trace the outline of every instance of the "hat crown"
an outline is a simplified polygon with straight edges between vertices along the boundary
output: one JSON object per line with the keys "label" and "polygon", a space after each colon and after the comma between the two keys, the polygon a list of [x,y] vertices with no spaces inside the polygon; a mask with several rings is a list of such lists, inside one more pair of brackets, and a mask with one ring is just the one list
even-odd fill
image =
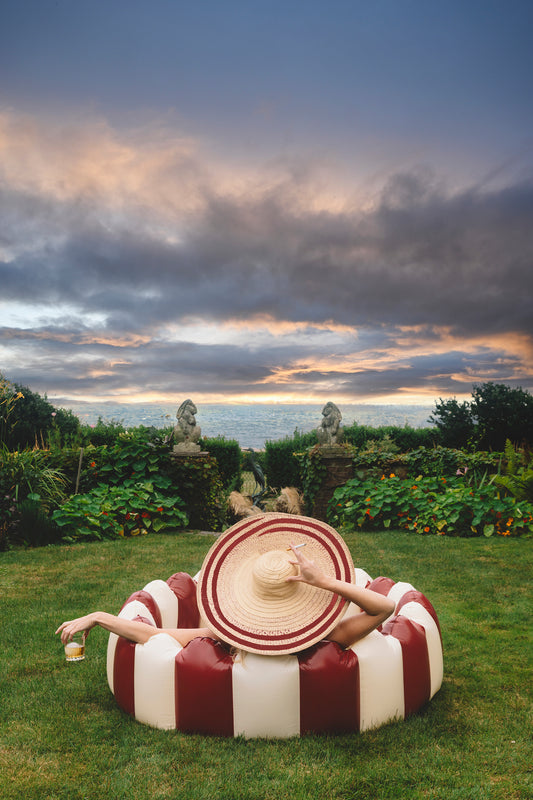
{"label": "hat crown", "polygon": [[279,550],[271,550],[257,557],[254,563],[252,571],[253,581],[253,590],[256,596],[265,599],[278,599],[290,597],[296,589],[297,584],[286,580],[289,576],[297,575],[297,569],[290,561],[289,553]]}

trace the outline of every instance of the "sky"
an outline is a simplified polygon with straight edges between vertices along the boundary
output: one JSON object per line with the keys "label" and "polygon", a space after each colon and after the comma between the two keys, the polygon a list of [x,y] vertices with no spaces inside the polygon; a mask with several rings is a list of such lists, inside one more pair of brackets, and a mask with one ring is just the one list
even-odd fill
{"label": "sky", "polygon": [[194,0],[4,0],[0,4],[0,373],[63,407],[79,402],[168,403],[190,397],[196,402],[400,403],[431,404],[439,398],[470,399],[473,386],[492,381],[533,391],[533,67],[532,0]]}

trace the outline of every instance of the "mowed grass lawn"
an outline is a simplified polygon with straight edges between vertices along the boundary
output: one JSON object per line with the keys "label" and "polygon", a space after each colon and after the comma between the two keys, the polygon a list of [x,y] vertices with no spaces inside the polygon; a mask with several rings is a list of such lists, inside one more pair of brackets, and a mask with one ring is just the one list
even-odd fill
{"label": "mowed grass lawn", "polygon": [[444,640],[445,672],[443,687],[428,706],[413,717],[362,734],[282,740],[253,740],[212,738],[151,729],[134,721],[118,708],[108,688],[105,671],[107,634],[99,628],[89,635],[86,661],[66,665],[60,640],[53,633],[61,621],[98,608],[116,613],[129,595],[154,578],[165,579],[175,571],[197,572],[213,537],[186,533],[155,535],[119,541],[0,553],[1,614],[0,619],[0,799],[97,798],[212,800],[307,798],[333,799],[436,798],[448,800],[531,798],[531,596],[532,556],[531,541],[502,539],[451,539],[388,531],[346,535],[355,563],[374,577],[381,575],[410,582],[431,600],[439,616]]}

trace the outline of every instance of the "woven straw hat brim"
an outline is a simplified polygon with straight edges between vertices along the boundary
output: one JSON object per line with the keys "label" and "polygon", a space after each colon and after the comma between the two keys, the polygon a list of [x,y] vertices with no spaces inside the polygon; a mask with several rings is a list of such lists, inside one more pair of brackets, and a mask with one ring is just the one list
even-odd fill
{"label": "woven straw hat brim", "polygon": [[295,558],[287,549],[291,544],[305,544],[305,556],[316,563],[326,574],[344,581],[354,582],[354,570],[351,556],[344,541],[334,529],[319,520],[293,515],[270,513],[247,518],[237,523],[220,536],[209,551],[202,567],[198,584],[198,605],[207,625],[224,641],[241,649],[262,654],[280,655],[299,651],[325,638],[346,611],[348,602],[337,595],[300,582],[282,582],[277,585],[275,597],[259,592],[254,571],[258,556],[264,556],[263,560],[274,559],[287,574],[296,573],[296,569],[287,563]]}

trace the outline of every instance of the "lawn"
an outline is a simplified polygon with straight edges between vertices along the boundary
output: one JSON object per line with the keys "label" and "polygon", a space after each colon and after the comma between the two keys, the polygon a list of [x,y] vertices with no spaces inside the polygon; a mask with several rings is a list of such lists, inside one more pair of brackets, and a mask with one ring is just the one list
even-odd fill
{"label": "lawn", "polygon": [[107,634],[99,628],[89,635],[86,661],[67,665],[55,629],[61,621],[97,608],[117,613],[126,598],[149,581],[183,570],[195,575],[212,540],[210,536],[182,533],[0,553],[1,624],[0,631],[0,797],[4,800],[102,798],[210,800],[243,800],[316,798],[354,800],[438,798],[444,800],[512,800],[532,797],[530,587],[533,557],[530,540],[496,538],[454,539],[443,536],[422,537],[404,532],[382,532],[346,534],[355,562],[373,577],[380,575],[411,582],[429,598],[438,612],[443,634],[445,665],[444,684],[431,703],[415,716],[359,735],[278,740],[219,739],[151,729],[132,720],[118,708],[107,686],[105,671]]}

